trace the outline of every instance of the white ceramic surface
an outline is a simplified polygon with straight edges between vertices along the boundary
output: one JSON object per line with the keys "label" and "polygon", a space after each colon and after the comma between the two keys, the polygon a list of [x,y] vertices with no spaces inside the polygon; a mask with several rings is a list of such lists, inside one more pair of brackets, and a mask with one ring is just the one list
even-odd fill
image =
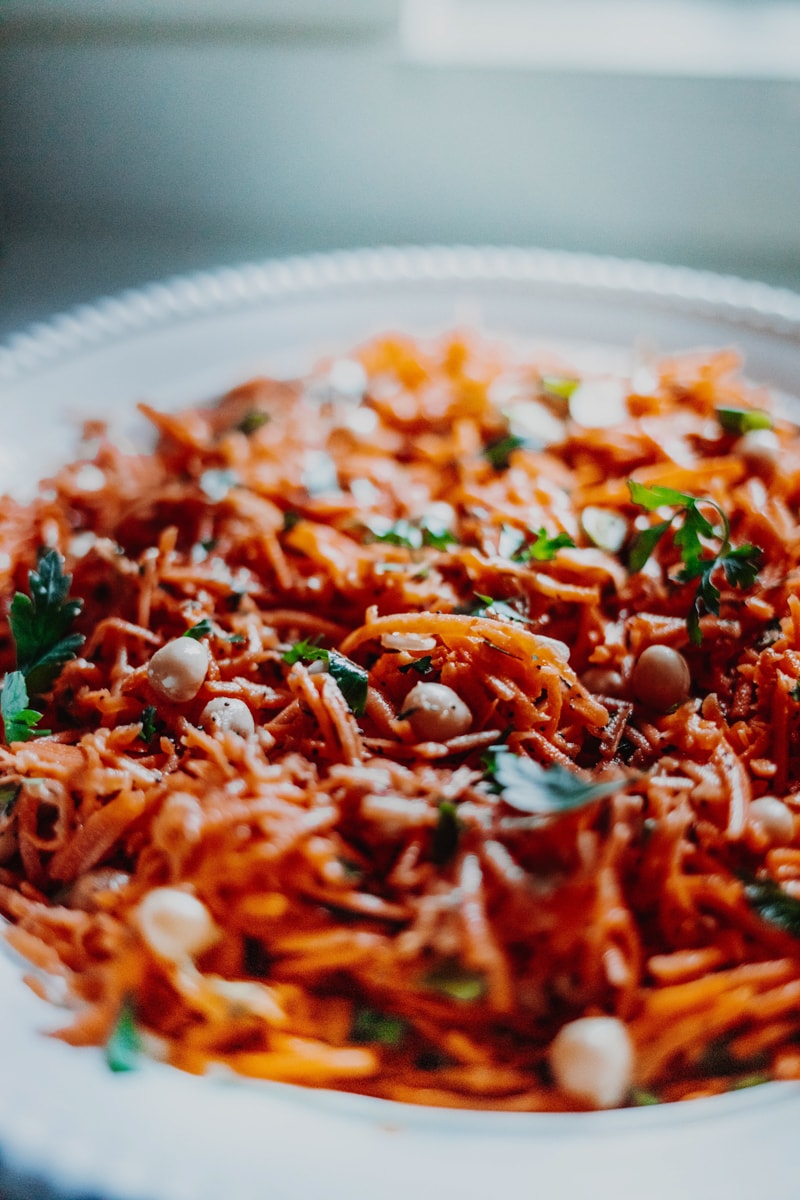
{"label": "white ceramic surface", "polygon": [[[735,1200],[766,1195],[772,1200],[800,1197],[800,1086],[772,1084],[710,1100],[600,1114],[540,1115],[446,1112],[279,1086],[186,1076],[154,1064],[130,1075],[111,1075],[97,1051],[72,1049],[42,1034],[64,1018],[24,987],[20,962],[0,954],[0,1157],[8,1176],[36,1177],[61,1192],[122,1200],[355,1200],[515,1200],[538,1196],[553,1200]],[[675,269],[540,251],[437,249],[365,251],[249,266],[161,284],[64,315],[12,339],[0,352],[0,406],[5,430],[0,449],[0,491],[21,492],[74,451],[79,417],[103,415],[128,436],[137,399],[168,405],[203,399],[257,372],[284,374],[306,368],[321,353],[342,351],[373,333],[390,329],[424,333],[474,323],[494,333],[628,354],[636,341],[666,349],[738,344],[745,354],[749,375],[793,397],[800,396],[800,297],[762,286]],[[19,1195],[36,1195],[36,1183],[26,1183]]]}

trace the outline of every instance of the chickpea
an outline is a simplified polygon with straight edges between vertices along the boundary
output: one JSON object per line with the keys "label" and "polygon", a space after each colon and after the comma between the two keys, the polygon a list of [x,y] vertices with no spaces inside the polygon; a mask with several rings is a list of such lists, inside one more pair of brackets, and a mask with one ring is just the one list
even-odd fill
{"label": "chickpea", "polygon": [[218,940],[220,932],[205,905],[191,893],[167,886],[154,889],[145,896],[134,911],[134,918],[143,939],[159,957],[174,962],[196,957]]}
{"label": "chickpea", "polygon": [[618,1106],[625,1100],[633,1081],[634,1054],[632,1045],[626,1026],[617,1018],[605,1016],[580,1018],[564,1025],[553,1041],[550,1050],[550,1063],[557,1086],[566,1094],[595,1108],[604,1109]]}
{"label": "chickpea", "polygon": [[749,807],[748,822],[774,846],[785,846],[792,843],[794,835],[794,820],[792,812],[783,801],[772,795],[765,795],[752,801]]}
{"label": "chickpea", "polygon": [[736,443],[733,448],[735,453],[742,457],[750,470],[757,474],[769,476],[774,470],[777,462],[780,446],[776,433],[771,429],[756,429],[747,431]]}
{"label": "chickpea", "polygon": [[668,712],[688,699],[691,681],[688,664],[681,653],[667,646],[656,644],[648,647],[640,654],[633,669],[631,681],[634,693],[641,703],[659,712]]}
{"label": "chickpea", "polygon": [[177,703],[186,703],[196,696],[206,677],[210,662],[209,651],[203,643],[191,637],[179,637],[167,643],[153,654],[147,668],[148,679],[154,690],[164,698]]}
{"label": "chickpea", "polygon": [[620,698],[624,692],[624,681],[622,675],[614,669],[597,666],[590,666],[581,677],[581,682],[592,693],[613,698]]}
{"label": "chickpea", "polygon": [[246,738],[253,735],[255,728],[254,720],[251,712],[247,705],[239,699],[224,697],[217,697],[209,702],[202,711],[200,721],[203,727],[215,732],[232,732]]}
{"label": "chickpea", "polygon": [[421,682],[416,684],[406,696],[403,709],[409,713],[409,721],[416,737],[421,741],[446,741],[465,733],[472,724],[472,712],[454,690],[444,684]]}

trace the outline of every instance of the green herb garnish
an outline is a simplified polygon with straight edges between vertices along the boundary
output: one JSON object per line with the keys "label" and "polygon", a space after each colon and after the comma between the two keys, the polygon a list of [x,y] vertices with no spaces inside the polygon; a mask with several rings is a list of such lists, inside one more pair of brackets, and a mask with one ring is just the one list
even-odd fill
{"label": "green herb garnish", "polygon": [[236,426],[237,430],[249,436],[264,426],[270,419],[270,415],[262,410],[255,409],[248,412]]}
{"label": "green herb garnish", "polygon": [[773,425],[773,420],[767,412],[757,409],[749,409],[734,407],[718,406],[715,411],[720,425],[725,432],[740,435],[753,430],[762,429],[771,429]]}
{"label": "green herb garnish", "polygon": [[55,549],[44,551],[39,561],[38,570],[29,572],[30,596],[17,592],[11,603],[9,620],[16,647],[17,670],[23,674],[30,695],[38,695],[48,690],[58,675],[64,663],[73,659],[84,640],[81,634],[69,632],[82,607],[82,600],[67,598],[73,576],[63,573],[63,560]]}
{"label": "green herb garnish", "polygon": [[575,378],[546,375],[541,377],[540,383],[544,392],[563,400],[569,400],[572,395],[579,385],[580,380]]}
{"label": "green herb garnish", "polygon": [[0,784],[0,817],[8,816],[12,812],[20,790],[20,784]]}
{"label": "green herb garnish", "polygon": [[367,527],[369,535],[369,540],[410,549],[419,549],[423,544],[421,531],[405,519],[401,519],[391,524],[386,524],[377,521]]}
{"label": "green herb garnish", "polygon": [[227,496],[231,489],[235,487],[241,482],[237,473],[231,469],[218,469],[212,468],[203,472],[199,479],[199,486],[209,500],[213,503],[219,502]]}
{"label": "green herb garnish", "polygon": [[527,623],[527,619],[509,603],[503,600],[497,600],[487,595],[475,593],[478,603],[472,606],[467,610],[469,615],[496,618],[504,618],[518,622]]}
{"label": "green herb garnish", "polygon": [[283,653],[282,660],[289,665],[293,665],[298,662],[308,663],[319,660],[327,661],[328,651],[318,645],[320,638],[304,639],[293,644],[291,648]]}
{"label": "green herb garnish", "polygon": [[514,561],[522,563],[532,561],[550,561],[554,559],[559,549],[572,547],[576,546],[574,541],[566,532],[561,532],[551,537],[544,528],[540,528],[534,535],[534,541],[516,551],[512,557]]}
{"label": "green herb garnish", "polygon": [[399,667],[399,671],[405,674],[412,670],[417,673],[424,676],[429,674],[433,671],[432,660],[432,655],[425,655]]}
{"label": "green herb garnish", "polygon": [[366,526],[371,541],[394,545],[416,551],[424,546],[441,551],[446,550],[449,546],[457,544],[457,538],[440,522],[428,517],[424,517],[416,523],[404,518],[392,523],[377,520]]}
{"label": "green herb garnish", "polygon": [[376,1043],[393,1047],[400,1046],[408,1032],[407,1022],[401,1018],[389,1015],[368,1007],[359,1007],[355,1012],[351,1029],[351,1037],[353,1041],[363,1043]]}
{"label": "green herb garnish", "polygon": [[438,820],[433,834],[432,855],[434,862],[440,865],[444,864],[452,858],[457,848],[461,832],[462,824],[458,816],[457,806],[452,801],[440,801],[438,808]]}
{"label": "green herb garnish", "polygon": [[108,1067],[115,1072],[127,1072],[137,1069],[142,1048],[141,1038],[137,1029],[132,1002],[127,1000],[121,1008],[115,1025],[105,1047],[105,1056]]}
{"label": "green herb garnish", "polygon": [[496,471],[506,470],[510,463],[510,458],[514,451],[526,445],[526,439],[515,434],[509,434],[503,437],[490,442],[484,446],[483,451],[484,456]]}
{"label": "green herb garnish", "polygon": [[442,522],[430,517],[424,517],[420,523],[423,545],[443,552],[450,546],[458,544],[458,539]]}
{"label": "green herb garnish", "polygon": [[764,920],[783,931],[800,938],[800,900],[788,894],[774,881],[770,879],[749,881],[744,887],[744,894],[752,909]]}
{"label": "green herb garnish", "polygon": [[0,697],[0,712],[3,720],[6,743],[27,741],[36,736],[47,736],[52,730],[35,729],[44,714],[37,710],[29,707],[29,697],[24,675],[18,671],[7,674]]}
{"label": "green herb garnish", "polygon": [[182,636],[198,640],[211,634],[212,630],[212,623],[209,618],[204,617],[196,624],[184,632]]}
{"label": "green herb garnish", "polygon": [[157,711],[154,706],[149,705],[142,710],[141,719],[141,729],[139,735],[140,740],[148,744],[152,741],[156,734],[156,725]]}
{"label": "green herb garnish", "polygon": [[500,746],[488,752],[483,761],[488,764],[490,753],[494,759],[485,769],[493,789],[500,795],[505,803],[518,811],[537,816],[554,816],[578,809],[621,790],[627,785],[624,779],[588,781],[575,772],[556,764],[546,769],[530,758],[513,754],[507,748]]}
{"label": "green herb garnish", "polygon": [[361,716],[365,711],[368,693],[368,673],[350,659],[336,651],[322,648],[315,641],[303,640],[295,644],[283,654],[283,661],[290,665],[300,662],[309,663],[315,661],[325,661],[329,673],[339,687],[350,709],[355,716]]}
{"label": "green herb garnish", "polygon": [[485,977],[482,973],[464,968],[458,962],[446,961],[433,969],[424,977],[423,984],[427,988],[462,1003],[473,1003],[479,1000],[485,995],[487,986]]}
{"label": "green herb garnish", "polygon": [[[718,568],[722,569],[729,584],[743,590],[753,586],[762,560],[762,550],[748,543],[734,548],[730,541],[730,527],[728,518],[716,502],[707,498],[697,498],[667,487],[647,486],[628,479],[628,485],[633,502],[649,512],[664,506],[677,509],[671,518],[639,533],[631,546],[629,569],[634,573],[641,570],[665,534],[677,523],[673,536],[673,542],[680,552],[683,566],[676,578],[681,583],[697,582],[694,599],[686,622],[691,642],[698,646],[702,640],[700,618],[704,612],[720,615],[720,592],[712,577]],[[721,518],[721,530],[717,530],[699,509],[700,504],[711,506]],[[703,539],[719,541],[719,549],[709,557]]]}

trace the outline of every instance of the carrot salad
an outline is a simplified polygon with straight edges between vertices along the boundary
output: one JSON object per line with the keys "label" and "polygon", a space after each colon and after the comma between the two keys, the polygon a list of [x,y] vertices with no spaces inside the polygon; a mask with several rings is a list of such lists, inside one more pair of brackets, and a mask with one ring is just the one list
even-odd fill
{"label": "carrot salad", "polygon": [[4,737],[0,749],[0,903],[9,944],[28,960],[30,985],[69,1008],[58,1037],[100,1047],[119,1071],[150,1055],[194,1074],[211,1069],[428,1105],[532,1111],[611,1107],[683,1099],[800,1074],[800,438],[729,351],[665,358],[627,376],[580,372],[563,359],[460,333],[427,342],[382,337],[294,382],[254,379],[215,404],[168,415],[142,406],[158,434],[152,454],[123,454],[94,423],[86,456],[44,484],[32,505],[0,500],[0,670]]}

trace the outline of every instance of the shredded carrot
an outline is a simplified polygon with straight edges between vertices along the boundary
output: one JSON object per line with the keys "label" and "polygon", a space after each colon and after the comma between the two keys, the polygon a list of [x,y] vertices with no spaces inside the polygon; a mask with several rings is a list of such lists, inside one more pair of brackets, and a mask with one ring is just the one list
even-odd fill
{"label": "shredded carrot", "polygon": [[[191,1073],[219,1063],[241,1074],[437,1106],[563,1111],[603,1103],[570,1087],[551,1052],[555,1037],[579,1018],[610,1017],[623,1029],[634,1058],[629,1080],[611,1103],[635,1103],[637,1087],[665,1101],[715,1094],[754,1078],[800,1078],[800,773],[800,435],[785,419],[765,417],[770,394],[745,382],[730,351],[662,360],[647,395],[621,388],[628,416],[614,427],[579,425],[569,411],[578,370],[461,334],[428,343],[387,336],[361,347],[342,371],[322,362],[305,381],[252,380],[209,407],[165,415],[143,406],[159,438],[152,454],[128,456],[103,438],[93,460],[105,486],[86,491],[79,462],[65,467],[28,507],[0,499],[0,580],[6,613],[15,592],[27,592],[41,546],[59,551],[83,607],[75,626],[86,640],[38,703],[48,735],[0,746],[0,902],[9,941],[37,972],[30,984],[46,995],[48,973],[67,985],[78,1014],[60,1036],[76,1044],[103,1044],[125,1007],[160,1056]],[[680,577],[680,548],[666,535],[641,571],[627,569],[634,535],[673,512],[645,513],[628,491],[629,478],[713,501],[729,520],[731,545],[761,548],[756,581],[740,589],[718,569],[719,611],[700,610],[699,642],[687,626],[698,581]],[[558,811],[533,811],[495,772],[500,755],[604,787],[599,797]],[[656,646],[687,664],[689,689],[659,708],[635,682],[637,665]],[[155,666],[160,651],[188,633],[204,671],[192,695],[171,694]],[[720,420],[719,407],[755,411],[774,426],[757,454]],[[9,621],[0,626],[0,675],[18,666]],[[615,525],[614,539],[604,543],[591,508]],[[560,436],[545,448],[535,436],[536,421]],[[147,914],[166,903],[162,926]]]}

